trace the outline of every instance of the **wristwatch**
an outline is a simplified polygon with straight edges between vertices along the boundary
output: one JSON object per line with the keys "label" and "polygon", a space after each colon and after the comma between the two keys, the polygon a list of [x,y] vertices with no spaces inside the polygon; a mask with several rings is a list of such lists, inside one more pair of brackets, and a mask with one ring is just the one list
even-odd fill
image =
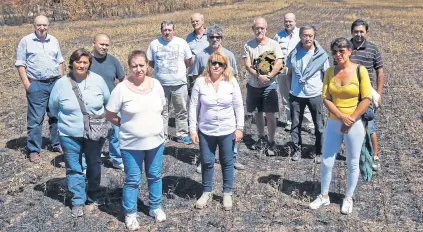
{"label": "wristwatch", "polygon": [[266,76],[269,80],[273,78],[274,77],[269,76],[271,75],[266,75]]}

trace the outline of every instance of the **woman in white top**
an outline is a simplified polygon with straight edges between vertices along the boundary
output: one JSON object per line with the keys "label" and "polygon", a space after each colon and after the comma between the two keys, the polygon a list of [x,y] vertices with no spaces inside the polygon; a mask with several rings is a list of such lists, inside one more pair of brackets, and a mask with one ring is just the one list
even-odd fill
{"label": "woman in white top", "polygon": [[[106,108],[106,116],[109,121],[115,125],[120,127],[119,132],[119,139],[125,173],[126,175],[123,188],[123,197],[122,202],[125,215],[125,223],[129,230],[136,230],[140,228],[136,218],[137,214],[137,203],[138,189],[141,181],[142,167],[143,161],[145,161],[145,170],[148,182],[149,190],[149,205],[150,209],[149,214],[158,221],[162,221],[166,220],[166,216],[161,207],[162,195],[162,183],[161,174],[164,144],[164,132],[162,114],[165,101],[163,88],[157,80],[147,75],[148,62],[145,52],[137,50],[131,53],[128,58],[128,64],[132,75],[127,78],[116,86],[111,95]],[[121,118],[117,117],[120,112]]]}
{"label": "woman in white top", "polygon": [[235,143],[242,139],[243,135],[244,119],[244,110],[242,96],[237,80],[233,77],[227,57],[223,55],[220,51],[217,51],[209,57],[207,66],[202,75],[197,78],[192,90],[189,113],[190,136],[194,144],[199,144],[201,156],[203,193],[196,203],[196,208],[203,208],[207,203],[211,197],[212,190],[215,158],[215,152],[218,145],[219,147],[219,159],[222,166],[223,182],[223,205],[225,210],[230,210],[232,207],[232,193],[234,174],[233,147]]}

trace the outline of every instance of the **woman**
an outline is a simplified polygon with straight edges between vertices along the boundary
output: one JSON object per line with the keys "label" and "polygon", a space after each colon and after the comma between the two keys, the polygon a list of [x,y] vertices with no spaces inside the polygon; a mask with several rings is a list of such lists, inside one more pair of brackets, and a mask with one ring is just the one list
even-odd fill
{"label": "woman", "polygon": [[202,75],[197,78],[192,90],[189,113],[190,137],[194,144],[200,144],[202,175],[203,193],[196,203],[196,208],[203,208],[208,202],[211,197],[213,184],[213,179],[216,147],[219,146],[219,157],[223,175],[223,205],[225,210],[231,210],[232,206],[232,192],[234,175],[233,150],[234,143],[239,141],[243,138],[244,116],[244,112],[242,96],[237,80],[232,75],[230,66],[228,62],[228,58],[219,51],[216,51],[210,56],[205,70]]}
{"label": "woman", "polygon": [[[352,197],[359,177],[359,162],[361,150],[365,134],[365,129],[362,121],[361,116],[367,109],[371,101],[371,86],[369,76],[366,68],[351,62],[349,58],[352,51],[352,46],[351,42],[344,38],[337,38],[331,44],[331,49],[333,57],[337,64],[326,71],[324,77],[324,81],[322,97],[325,105],[329,111],[329,117],[324,135],[321,169],[321,194],[310,205],[310,209],[316,209],[323,205],[330,205],[328,194],[332,174],[332,170],[338,150],[343,142],[345,143],[345,149],[347,161],[347,170],[348,172],[346,194],[342,204],[341,213],[348,214],[352,213],[353,203]],[[359,77],[356,73],[359,72]]]}
{"label": "woman", "polygon": [[[124,181],[122,202],[126,225],[129,230],[136,230],[140,228],[137,219],[137,203],[138,189],[141,181],[142,167],[144,161],[149,190],[149,215],[153,217],[160,222],[166,220],[166,216],[161,207],[162,195],[162,183],[161,174],[164,145],[164,131],[162,115],[165,104],[164,90],[157,79],[147,76],[148,62],[145,52],[137,50],[131,53],[128,58],[128,64],[132,75],[127,78],[116,86],[112,93],[109,101],[107,105],[106,118],[112,123],[120,128],[119,133],[119,139],[121,152],[126,176]],[[120,112],[121,118],[117,117]]]}
{"label": "woman", "polygon": [[[78,100],[72,88],[71,80],[75,82],[82,96],[86,109],[89,114],[104,115],[104,106],[108,101],[110,94],[106,84],[101,76],[89,71],[92,58],[90,52],[84,49],[78,49],[71,54],[69,64],[70,72],[58,80],[53,88],[49,101],[49,105],[50,113],[58,117],[58,127],[60,138],[60,143],[64,153],[66,169],[66,176],[69,191],[73,193],[72,200],[72,217],[79,217],[84,214],[83,209],[85,203],[92,203],[103,204],[104,200],[100,193],[101,165],[100,157],[101,155],[101,150],[104,140],[96,141],[84,138],[84,126],[83,117]],[[82,159],[84,153],[87,167],[86,174],[88,182],[88,189],[85,188],[85,177],[82,166]]]}

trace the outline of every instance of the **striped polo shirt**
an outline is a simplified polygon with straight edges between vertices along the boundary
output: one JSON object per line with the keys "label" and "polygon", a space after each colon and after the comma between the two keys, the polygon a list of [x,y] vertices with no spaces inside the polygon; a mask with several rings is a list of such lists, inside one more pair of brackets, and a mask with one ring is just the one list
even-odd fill
{"label": "striped polo shirt", "polygon": [[[369,74],[369,76],[371,80],[373,79],[372,75],[373,71],[373,69],[376,70],[383,67],[383,65],[381,55],[376,46],[372,43],[366,40],[365,40],[361,46],[355,47],[355,44],[350,58],[352,62],[365,66]],[[353,42],[352,38],[350,42]]]}

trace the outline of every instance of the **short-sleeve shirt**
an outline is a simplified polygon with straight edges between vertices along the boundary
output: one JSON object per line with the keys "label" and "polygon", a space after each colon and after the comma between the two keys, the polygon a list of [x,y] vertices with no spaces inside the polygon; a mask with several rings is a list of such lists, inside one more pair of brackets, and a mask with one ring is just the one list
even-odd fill
{"label": "short-sleeve shirt", "polygon": [[350,60],[355,63],[365,66],[369,74],[371,80],[373,80],[372,73],[373,73],[373,69],[376,70],[383,67],[382,59],[381,54],[378,50],[376,46],[372,43],[366,40],[365,40],[362,45],[358,47],[354,47],[352,53],[350,57]]}
{"label": "short-sleeve shirt", "polygon": [[[68,75],[66,75],[56,81],[49,98],[49,106],[50,114],[58,118],[58,130],[60,135],[62,136],[83,137],[84,131],[83,117],[78,100],[72,88],[72,84],[69,80]],[[84,101],[86,109],[89,114],[93,114],[100,115],[104,114],[104,107],[109,99],[110,94],[107,86],[102,77],[95,73],[89,72],[87,78],[80,82],[76,82]]]}
{"label": "short-sleeve shirt", "polygon": [[273,39],[278,42],[282,51],[283,56],[286,60],[286,58],[288,55],[296,46],[301,40],[299,36],[299,28],[295,27],[293,31],[292,30],[291,38],[290,36],[285,29],[277,33]]}
{"label": "short-sleeve shirt", "polygon": [[192,58],[192,54],[190,49],[186,41],[178,37],[174,37],[170,42],[165,41],[161,36],[153,41],[152,41],[148,48],[147,53],[147,60],[154,62],[154,66],[155,78],[164,86],[176,86],[186,84],[187,80],[186,76],[187,72],[185,62],[185,60]]}
{"label": "short-sleeve shirt", "polygon": [[[193,66],[192,74],[195,75],[201,75],[204,71],[207,65],[208,60],[212,53],[213,53],[209,48],[205,48],[202,52],[198,54]],[[234,76],[238,74],[237,66],[235,57],[233,53],[225,48],[222,47],[221,50],[223,54],[224,55],[228,58],[229,64],[230,65],[232,69],[232,73]]]}
{"label": "short-sleeve shirt", "polygon": [[98,74],[103,78],[106,83],[111,93],[115,86],[115,79],[119,79],[121,82],[125,76],[125,73],[122,66],[116,57],[113,56],[109,54],[107,54],[103,57],[99,58],[93,56],[92,61],[92,63],[90,69],[91,71]]}
{"label": "short-sleeve shirt", "polygon": [[[278,59],[282,59],[283,55],[280,47],[278,43],[269,37],[268,40],[266,44],[258,44],[256,40],[255,39],[251,40],[244,45],[243,53],[242,54],[242,58],[244,59],[248,57],[250,58],[251,63],[253,63],[254,59],[256,59],[262,54],[267,51],[270,52],[274,52],[274,53],[277,58]],[[258,81],[257,77],[252,75],[250,72],[248,82],[249,85],[256,88],[260,88],[268,86],[274,82],[276,78],[274,78],[266,84],[265,85],[261,85]]]}
{"label": "short-sleeve shirt", "polygon": [[26,72],[27,76],[30,80],[44,80],[60,76],[59,75],[59,66],[64,60],[61,52],[59,43],[57,39],[53,36],[48,33],[44,41],[38,39],[35,33],[31,33],[21,39],[18,45],[16,53],[16,59],[15,66],[18,67],[22,66],[26,68]]}
{"label": "short-sleeve shirt", "polygon": [[190,33],[186,38],[186,42],[187,42],[191,50],[193,57],[193,62],[191,66],[189,67],[188,74],[190,76],[195,75],[197,75],[192,73],[193,71],[193,65],[196,59],[196,56],[209,46],[209,44],[207,36],[207,30],[205,30],[205,31],[201,37],[199,38],[196,37],[195,31]]}
{"label": "short-sleeve shirt", "polygon": [[165,102],[164,91],[158,80],[153,79],[154,83],[151,91],[146,93],[142,93],[132,87],[129,81],[125,80],[117,85],[113,91],[107,104],[106,109],[111,112],[118,113],[120,112],[121,118],[120,122],[121,124],[119,131],[119,140],[121,149],[136,150],[149,150],[157,147],[165,141],[162,113]]}
{"label": "short-sleeve shirt", "polygon": [[[356,109],[358,104],[359,98],[363,99],[367,98],[372,100],[370,79],[367,71],[364,67],[360,67],[359,73],[360,77],[360,82],[357,76],[357,72],[354,72],[354,75],[349,83],[341,87],[335,80],[334,67],[330,67],[325,73],[324,78],[322,94],[322,99],[327,99],[334,103],[340,112],[344,114],[351,115]],[[330,119],[339,120],[334,114],[330,113],[329,115]]]}
{"label": "short-sleeve shirt", "polygon": [[[297,97],[306,98],[316,97],[321,95],[322,88],[323,84],[323,71],[327,70],[330,65],[329,60],[326,60],[321,69],[315,73],[303,83],[299,83],[299,79],[294,71],[292,72],[292,76],[290,94]],[[307,66],[314,53],[316,48],[310,50],[306,50],[299,47],[296,55],[296,59],[300,61],[301,67],[300,66],[302,73]],[[286,61],[286,65],[288,68],[292,68],[291,59],[289,58]],[[291,57],[291,52],[288,57]]]}

